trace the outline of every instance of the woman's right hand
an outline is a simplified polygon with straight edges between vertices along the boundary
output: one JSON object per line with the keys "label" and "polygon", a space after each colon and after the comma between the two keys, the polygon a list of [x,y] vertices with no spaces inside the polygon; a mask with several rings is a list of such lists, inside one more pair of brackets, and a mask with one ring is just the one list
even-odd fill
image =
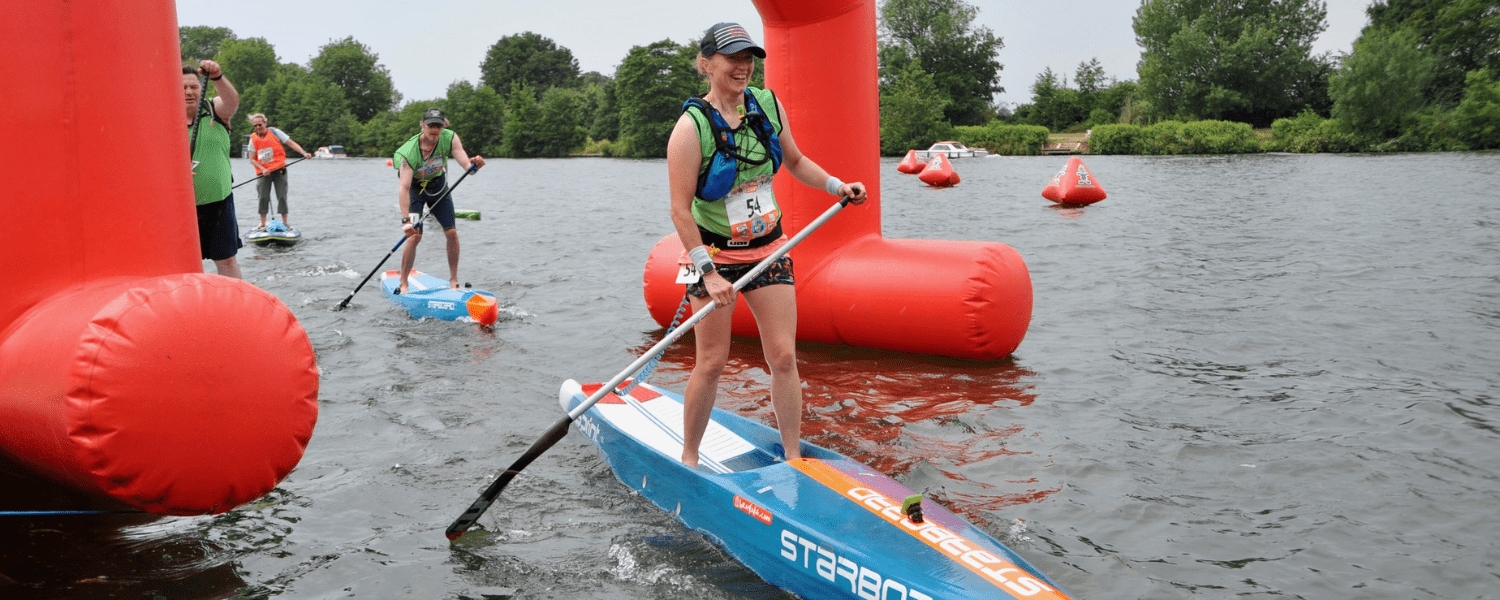
{"label": "woman's right hand", "polygon": [[703,284],[710,297],[719,308],[732,307],[736,294],[733,285],[724,278],[716,271],[703,276]]}

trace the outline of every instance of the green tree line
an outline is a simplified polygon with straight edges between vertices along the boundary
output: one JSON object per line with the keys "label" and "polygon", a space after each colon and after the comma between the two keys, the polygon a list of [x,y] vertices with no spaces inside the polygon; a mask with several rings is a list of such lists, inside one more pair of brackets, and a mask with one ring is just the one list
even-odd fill
{"label": "green tree line", "polygon": [[[1097,58],[1079,63],[1070,77],[1047,68],[1032,81],[1030,102],[1013,107],[1000,105],[1003,39],[976,21],[980,9],[964,0],[883,0],[879,5],[879,79],[881,152],[893,156],[949,138],[1008,154],[1039,154],[1047,132],[1090,132],[1093,150],[1126,153],[1301,151],[1461,150],[1500,147],[1500,3],[1495,0],[1373,0],[1366,12],[1370,21],[1348,54],[1313,54],[1311,44],[1327,28],[1325,0],[1142,0],[1131,24],[1142,52],[1133,81],[1108,76]],[[584,153],[629,157],[661,157],[684,98],[707,90],[693,63],[697,43],[664,40],[629,48],[613,74],[581,73],[572,51],[533,31],[499,38],[480,59],[480,82],[455,81],[441,98],[404,100],[375,52],[352,37],[329,41],[305,64],[281,63],[272,44],[261,38],[238,39],[228,27],[184,27],[180,29],[184,65],[209,56],[219,61],[242,93],[242,107],[231,124],[237,133],[249,131],[248,114],[262,112],[306,147],[341,143],[354,155],[385,156],[416,132],[423,109],[441,107],[472,152],[499,157],[545,157]],[[1247,139],[1229,123],[1270,132]]]}

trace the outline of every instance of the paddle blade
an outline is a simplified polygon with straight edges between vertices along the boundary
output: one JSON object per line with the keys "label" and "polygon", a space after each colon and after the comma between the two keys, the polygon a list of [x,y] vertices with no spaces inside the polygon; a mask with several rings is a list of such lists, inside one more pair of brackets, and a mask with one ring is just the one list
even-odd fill
{"label": "paddle blade", "polygon": [[555,423],[517,460],[507,469],[481,494],[480,498],[468,507],[447,529],[445,533],[448,540],[453,541],[458,539],[472,527],[497,498],[510,481],[539,456],[566,436],[573,419],[567,416]]}
{"label": "paddle blade", "polygon": [[489,326],[495,323],[498,319],[498,307],[497,300],[491,296],[475,293],[466,302],[466,307],[469,314],[473,319],[482,325]]}

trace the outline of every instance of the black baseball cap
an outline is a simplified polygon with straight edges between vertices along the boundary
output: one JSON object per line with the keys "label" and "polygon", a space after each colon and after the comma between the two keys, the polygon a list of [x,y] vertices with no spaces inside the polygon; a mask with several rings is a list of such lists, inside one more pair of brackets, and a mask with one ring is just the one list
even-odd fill
{"label": "black baseball cap", "polygon": [[700,45],[701,56],[707,57],[717,53],[731,55],[748,49],[757,57],[764,59],[766,55],[765,50],[756,44],[745,29],[738,23],[722,22],[709,27]]}
{"label": "black baseball cap", "polygon": [[445,116],[442,110],[438,108],[429,108],[424,112],[423,121],[426,124],[445,124]]}

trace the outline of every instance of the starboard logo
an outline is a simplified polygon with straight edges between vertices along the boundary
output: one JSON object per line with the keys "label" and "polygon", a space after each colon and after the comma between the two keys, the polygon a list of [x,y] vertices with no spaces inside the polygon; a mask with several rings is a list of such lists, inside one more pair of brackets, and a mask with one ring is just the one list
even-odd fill
{"label": "starboard logo", "polygon": [[840,580],[846,580],[850,596],[868,600],[933,600],[931,596],[892,578],[887,578],[847,557],[837,555],[831,548],[823,546],[811,539],[798,535],[792,531],[783,529],[780,535],[782,549],[780,555],[805,570],[811,570],[829,582],[840,585]]}
{"label": "starboard logo", "polygon": [[592,441],[597,444],[599,443],[600,427],[595,421],[586,414],[579,416],[576,421],[576,425],[580,432],[582,433]]}
{"label": "starboard logo", "polygon": [[[814,459],[798,459],[788,463],[801,472],[896,526],[898,530],[903,531],[1015,597],[1034,599],[1067,599],[1066,594],[1048,586],[1010,562],[986,550],[978,548],[979,544],[933,522],[932,514],[922,523],[912,523],[902,511],[902,503],[891,499],[879,492],[865,487],[853,477],[821,461]],[[882,591],[880,596],[870,596],[863,594],[867,588],[858,588],[860,597],[876,600],[889,600]],[[783,555],[788,556],[788,533],[783,533]],[[909,594],[895,596],[906,600],[919,598],[915,589]],[[805,546],[813,542],[804,540],[798,543]],[[843,559],[838,557],[838,564],[842,565]],[[819,555],[825,554],[818,548]]]}
{"label": "starboard logo", "polygon": [[733,504],[735,508],[753,517],[767,525],[773,524],[773,517],[771,513],[765,509],[735,494],[733,500]]}
{"label": "starboard logo", "polygon": [[440,301],[428,300],[428,308],[439,310],[452,310],[456,307],[454,302]]}
{"label": "starboard logo", "polygon": [[857,501],[887,520],[918,536],[932,546],[940,550],[996,583],[1024,597],[1030,597],[1045,591],[1057,594],[1055,590],[1031,577],[1007,561],[985,550],[969,547],[973,542],[929,520],[919,523],[911,522],[902,511],[902,505],[878,492],[865,488],[853,488],[845,491],[845,495]]}

